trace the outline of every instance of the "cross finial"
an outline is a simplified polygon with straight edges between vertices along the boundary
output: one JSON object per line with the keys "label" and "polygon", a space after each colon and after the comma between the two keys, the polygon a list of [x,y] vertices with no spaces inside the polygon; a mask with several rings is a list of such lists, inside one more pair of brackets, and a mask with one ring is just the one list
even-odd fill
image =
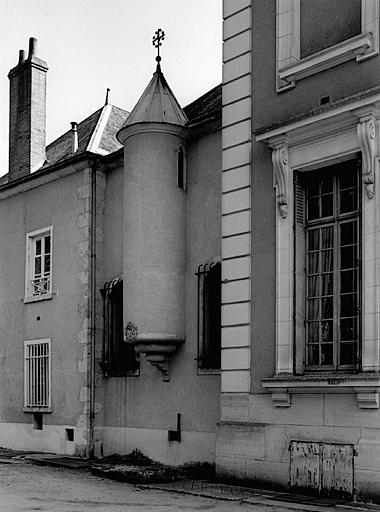
{"label": "cross finial", "polygon": [[162,42],[165,38],[165,34],[163,30],[159,28],[155,33],[153,37],[152,42],[153,46],[157,48],[157,54],[156,58],[157,64],[157,69],[159,72],[160,68],[160,63],[161,59],[160,54],[160,47],[162,44]]}

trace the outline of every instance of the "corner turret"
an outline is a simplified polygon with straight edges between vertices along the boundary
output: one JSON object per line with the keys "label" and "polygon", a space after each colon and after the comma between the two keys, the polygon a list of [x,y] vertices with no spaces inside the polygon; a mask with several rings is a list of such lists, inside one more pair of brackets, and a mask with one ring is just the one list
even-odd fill
{"label": "corner turret", "polygon": [[150,82],[117,137],[124,146],[124,258],[123,262],[124,302],[124,325],[127,326],[125,340],[134,345],[138,353],[145,353],[146,359],[161,371],[165,381],[169,380],[170,358],[185,340],[186,199],[185,172],[185,144],[187,133],[186,126],[187,118],[162,74],[159,54],[157,68]]}

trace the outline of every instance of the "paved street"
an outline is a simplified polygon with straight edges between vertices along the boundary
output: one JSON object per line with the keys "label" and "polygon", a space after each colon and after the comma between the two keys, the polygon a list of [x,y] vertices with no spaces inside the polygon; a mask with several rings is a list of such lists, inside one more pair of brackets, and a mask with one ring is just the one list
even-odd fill
{"label": "paved street", "polygon": [[[230,501],[144,488],[139,488],[129,484],[108,480],[94,476],[86,469],[77,470],[36,465],[19,461],[0,464],[0,512],[38,511],[59,512],[72,512],[94,510],[106,512],[135,511],[139,512],[162,511],[168,512],[213,511],[223,512],[268,511],[268,506],[259,506],[239,501]],[[274,512],[283,509],[275,506],[269,509]]]}

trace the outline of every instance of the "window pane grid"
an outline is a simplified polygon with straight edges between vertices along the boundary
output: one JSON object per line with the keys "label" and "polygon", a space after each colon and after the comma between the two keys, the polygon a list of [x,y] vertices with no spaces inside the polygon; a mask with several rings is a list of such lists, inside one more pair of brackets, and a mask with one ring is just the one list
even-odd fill
{"label": "window pane grid", "polygon": [[352,367],[358,365],[359,331],[359,291],[358,280],[359,276],[358,213],[358,191],[357,174],[355,169],[344,169],[343,173],[335,174],[331,172],[313,176],[307,186],[306,193],[307,206],[306,243],[306,347],[306,363],[309,368],[320,369]]}
{"label": "window pane grid", "polygon": [[307,294],[307,319],[308,361],[310,365],[317,366],[331,366],[333,363],[334,319],[333,273],[334,261],[333,242],[334,228],[333,224],[323,227],[309,230],[307,234],[308,257],[307,258],[307,277],[308,281]]}
{"label": "window pane grid", "polygon": [[340,325],[339,354],[338,360],[340,365],[344,365],[357,364],[358,340],[358,323],[357,318],[359,305],[358,268],[359,264],[358,251],[358,224],[357,219],[340,223],[339,237],[340,257],[339,291],[340,297],[340,302],[339,321]]}
{"label": "window pane grid", "polygon": [[51,237],[50,234],[33,239],[34,251],[32,273],[32,277],[31,282],[33,295],[40,295],[48,293],[50,289],[51,255]]}

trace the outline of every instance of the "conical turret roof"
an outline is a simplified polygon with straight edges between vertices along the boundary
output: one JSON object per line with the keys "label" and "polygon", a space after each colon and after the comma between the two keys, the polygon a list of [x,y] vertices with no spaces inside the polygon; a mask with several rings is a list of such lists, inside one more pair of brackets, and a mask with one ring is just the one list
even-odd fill
{"label": "conical turret roof", "polygon": [[125,123],[124,127],[139,123],[166,123],[183,126],[187,123],[187,118],[169,86],[161,70],[160,64],[158,63],[156,71],[148,85]]}

